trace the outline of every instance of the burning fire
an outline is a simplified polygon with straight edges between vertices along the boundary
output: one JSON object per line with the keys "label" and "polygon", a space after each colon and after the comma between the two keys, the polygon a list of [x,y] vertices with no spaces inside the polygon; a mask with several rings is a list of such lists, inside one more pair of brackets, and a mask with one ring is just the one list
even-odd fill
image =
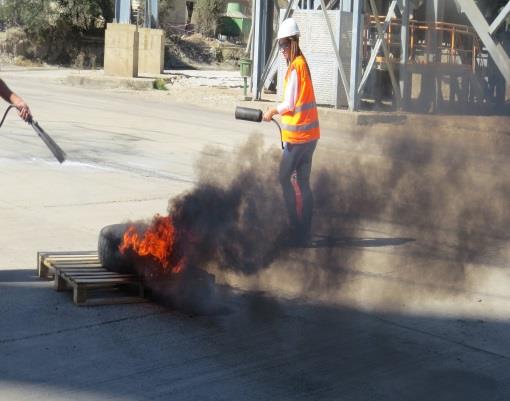
{"label": "burning fire", "polygon": [[171,266],[171,260],[174,253],[176,231],[170,216],[165,217],[156,215],[151,224],[141,236],[134,224],[128,228],[124,234],[122,242],[118,249],[123,254],[130,248],[140,256],[152,256],[165,269],[171,267],[172,273],[178,273],[182,271],[185,265],[185,257],[181,258],[178,262]]}

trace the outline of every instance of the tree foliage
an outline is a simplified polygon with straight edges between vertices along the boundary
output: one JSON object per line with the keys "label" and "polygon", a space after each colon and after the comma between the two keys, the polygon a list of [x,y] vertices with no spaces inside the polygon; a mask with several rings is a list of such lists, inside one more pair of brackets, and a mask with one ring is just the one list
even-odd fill
{"label": "tree foliage", "polygon": [[24,31],[32,45],[33,56],[37,56],[52,61],[70,62],[76,52],[80,50],[82,39],[85,34],[100,35],[105,26],[105,21],[112,21],[114,12],[114,0],[5,0],[0,8],[0,21],[5,28],[16,27],[20,28]]}
{"label": "tree foliage", "polygon": [[106,20],[112,20],[114,11],[114,0],[5,0],[3,6],[0,7],[0,18],[6,26],[18,26],[30,32],[35,32],[52,28],[64,24],[72,28],[83,30],[87,30],[93,28],[98,18],[102,18]]}
{"label": "tree foliage", "polygon": [[37,31],[46,28],[49,20],[52,20],[52,15],[54,14],[51,3],[43,1],[29,0],[5,0],[3,5],[0,8],[0,19],[5,27],[21,27],[28,31]]}
{"label": "tree foliage", "polygon": [[198,0],[196,8],[196,27],[199,32],[207,36],[215,36],[218,20],[221,14],[225,12],[226,4],[226,0]]}
{"label": "tree foliage", "polygon": [[92,29],[98,20],[97,19],[111,21],[113,17],[113,13],[114,5],[112,0],[57,0],[58,7],[60,11],[59,19],[81,30],[85,30]]}

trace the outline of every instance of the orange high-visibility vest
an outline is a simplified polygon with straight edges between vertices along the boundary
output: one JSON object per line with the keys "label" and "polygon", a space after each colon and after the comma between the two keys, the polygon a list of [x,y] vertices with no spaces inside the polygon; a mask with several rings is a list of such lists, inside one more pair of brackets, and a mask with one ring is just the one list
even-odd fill
{"label": "orange high-visibility vest", "polygon": [[292,70],[296,70],[298,81],[297,99],[294,111],[290,111],[282,115],[282,138],[284,142],[297,143],[303,143],[318,139],[320,138],[320,132],[317,107],[312,83],[304,57],[298,55],[294,60],[289,67],[286,74],[283,87],[284,93]]}

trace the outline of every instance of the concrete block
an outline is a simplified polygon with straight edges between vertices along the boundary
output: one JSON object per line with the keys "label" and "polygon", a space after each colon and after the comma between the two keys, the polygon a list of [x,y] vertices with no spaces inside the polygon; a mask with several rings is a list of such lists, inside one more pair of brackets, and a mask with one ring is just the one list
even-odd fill
{"label": "concrete block", "polygon": [[138,74],[138,62],[139,34],[136,26],[129,24],[118,24],[112,23],[107,25],[105,36],[104,70],[106,75],[125,77],[136,77]]}
{"label": "concrete block", "polygon": [[165,35],[163,30],[159,29],[143,28],[139,28],[139,44],[138,67],[138,73],[158,75],[162,73],[164,68],[164,45]]}

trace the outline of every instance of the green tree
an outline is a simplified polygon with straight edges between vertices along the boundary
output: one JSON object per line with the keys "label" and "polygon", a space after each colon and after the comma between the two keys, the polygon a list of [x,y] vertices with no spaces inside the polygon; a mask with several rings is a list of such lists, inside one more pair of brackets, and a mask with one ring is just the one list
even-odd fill
{"label": "green tree", "polygon": [[68,24],[81,30],[88,30],[93,28],[98,18],[102,17],[107,20],[111,17],[113,6],[113,2],[108,0],[56,0],[57,6],[60,12],[59,19]]}
{"label": "green tree", "polygon": [[226,0],[198,0],[196,10],[196,29],[201,33],[207,36],[214,36],[216,32],[217,25],[218,19],[221,14],[225,12]]}
{"label": "green tree", "polygon": [[20,27],[30,32],[46,29],[50,21],[52,21],[55,14],[55,9],[54,4],[47,1],[35,0],[5,0],[3,6],[0,7],[0,19],[6,27]]}
{"label": "green tree", "polygon": [[83,46],[83,38],[87,35],[102,36],[105,26],[104,21],[112,21],[114,12],[114,0],[5,0],[0,9],[0,21],[4,27],[19,27],[25,32],[31,45],[30,56],[44,59],[51,62],[56,61],[66,63],[70,63]]}

